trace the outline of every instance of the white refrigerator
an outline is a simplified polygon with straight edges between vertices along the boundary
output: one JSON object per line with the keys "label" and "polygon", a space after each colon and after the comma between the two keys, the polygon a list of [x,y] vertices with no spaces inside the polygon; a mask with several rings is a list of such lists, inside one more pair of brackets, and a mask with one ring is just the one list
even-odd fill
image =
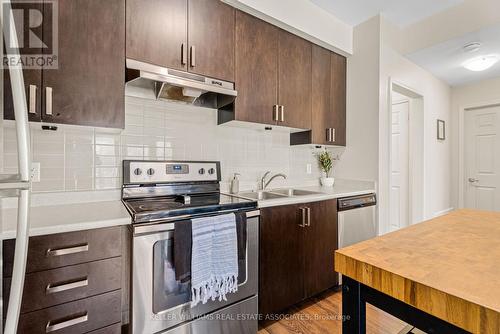
{"label": "white refrigerator", "polygon": [[[18,161],[18,174],[14,175],[0,174],[0,225],[3,214],[2,207],[2,200],[10,197],[17,198],[17,222],[15,251],[9,302],[4,327],[4,334],[16,334],[23,291],[28,244],[29,230],[30,182],[31,157],[30,152],[30,143],[26,96],[22,68],[18,66],[9,68],[10,79],[16,124]],[[0,0],[0,16],[2,32],[0,34],[0,52],[3,65],[3,38],[8,38],[12,49],[18,50],[18,42],[10,6],[10,0]],[[0,145],[3,145],[3,69],[1,69],[0,84],[2,88],[0,102]],[[11,59],[20,59],[19,53],[16,51],[7,55]],[[4,21],[4,13],[9,13],[9,17]],[[5,311],[5,305],[2,305],[2,315]],[[3,172],[3,166],[0,166],[0,173]],[[4,29],[8,25],[10,29]],[[2,293],[9,293],[7,290]],[[2,232],[2,241],[4,235]],[[3,326],[0,326],[1,331]]]}

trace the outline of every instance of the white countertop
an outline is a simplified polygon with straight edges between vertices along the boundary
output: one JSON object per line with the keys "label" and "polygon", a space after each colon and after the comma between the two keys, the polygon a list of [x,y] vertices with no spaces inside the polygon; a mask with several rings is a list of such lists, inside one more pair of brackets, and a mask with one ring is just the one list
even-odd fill
{"label": "white countertop", "polygon": [[[32,206],[30,213],[30,236],[34,236],[76,231],[131,224],[131,217],[122,202],[117,199],[112,201],[88,202],[80,203],[48,205],[40,206]],[[2,210],[2,239],[9,239],[16,237],[17,212],[17,208],[7,208]]]}
{"label": "white countertop", "polygon": [[[258,201],[259,208],[305,203],[347,197],[367,194],[376,192],[375,186],[374,182],[367,181],[347,180],[336,180],[336,181],[333,187],[323,187],[318,185],[312,186],[295,186],[290,188],[315,192],[318,194],[290,197],[285,197]],[[266,190],[272,192],[272,189]]]}

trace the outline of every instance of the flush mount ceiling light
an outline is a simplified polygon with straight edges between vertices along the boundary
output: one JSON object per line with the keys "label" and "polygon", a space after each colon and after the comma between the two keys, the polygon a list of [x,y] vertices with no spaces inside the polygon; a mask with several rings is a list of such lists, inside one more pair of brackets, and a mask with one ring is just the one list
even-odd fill
{"label": "flush mount ceiling light", "polygon": [[497,55],[487,55],[485,56],[481,56],[474,58],[470,59],[463,63],[463,67],[471,71],[475,71],[475,72],[487,70],[488,69],[494,65],[499,61],[499,56]]}

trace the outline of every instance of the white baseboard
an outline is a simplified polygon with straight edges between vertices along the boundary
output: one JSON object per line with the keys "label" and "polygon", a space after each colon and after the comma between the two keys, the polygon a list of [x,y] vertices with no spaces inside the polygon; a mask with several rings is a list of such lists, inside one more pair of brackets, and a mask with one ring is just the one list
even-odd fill
{"label": "white baseboard", "polygon": [[454,209],[455,208],[451,207],[444,210],[440,211],[434,213],[434,218],[436,218],[447,214],[454,210]]}

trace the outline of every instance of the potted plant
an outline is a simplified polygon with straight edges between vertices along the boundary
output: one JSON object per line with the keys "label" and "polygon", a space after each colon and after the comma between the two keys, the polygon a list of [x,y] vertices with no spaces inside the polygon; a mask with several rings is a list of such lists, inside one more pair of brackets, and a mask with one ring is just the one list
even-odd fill
{"label": "potted plant", "polygon": [[332,187],[334,184],[334,179],[331,175],[333,167],[333,163],[334,159],[331,154],[331,153],[326,150],[323,151],[317,154],[317,156],[318,164],[321,170],[324,174],[324,176],[320,178],[321,185],[325,187]]}

